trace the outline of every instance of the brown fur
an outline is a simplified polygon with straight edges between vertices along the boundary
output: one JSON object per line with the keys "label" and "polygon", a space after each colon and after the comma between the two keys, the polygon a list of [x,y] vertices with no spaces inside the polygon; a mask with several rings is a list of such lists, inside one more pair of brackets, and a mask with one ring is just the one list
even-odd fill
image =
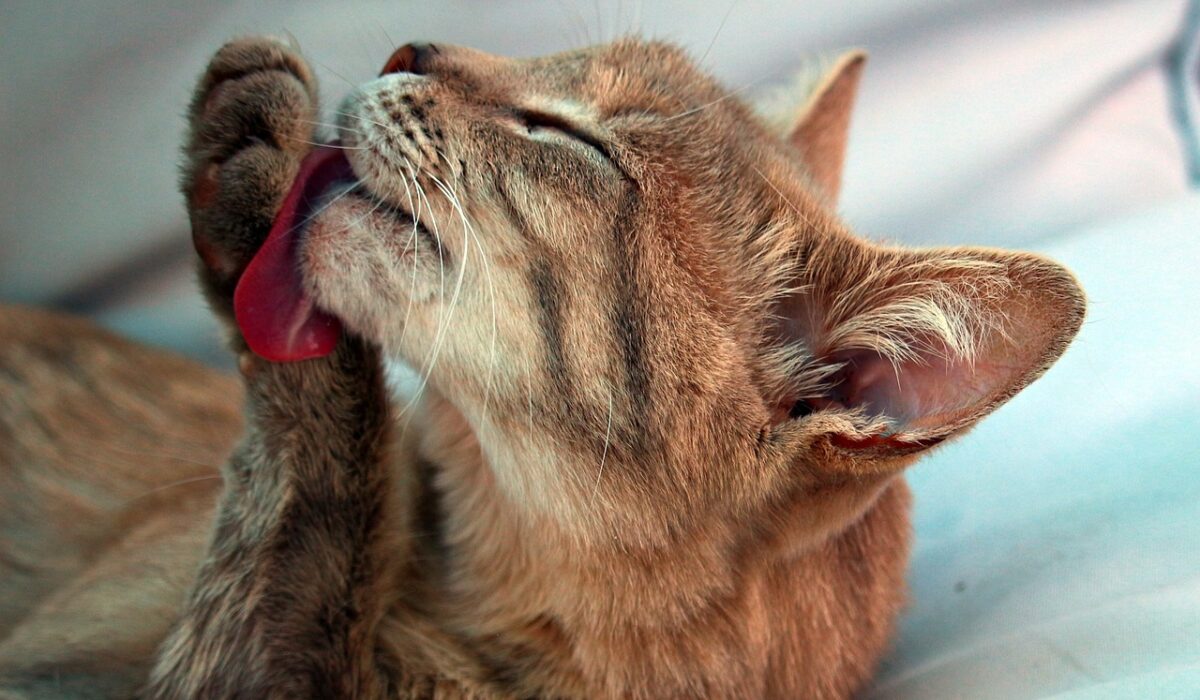
{"label": "brown fur", "polygon": [[[363,188],[325,208],[305,233],[301,265],[310,293],[351,330],[333,356],[278,366],[253,358],[234,334],[246,390],[247,428],[227,465],[213,521],[213,480],[188,496],[171,484],[184,475],[208,475],[238,430],[230,381],[62,319],[10,310],[0,317],[7,338],[0,360],[4,532],[0,584],[15,595],[0,621],[0,697],[144,693],[149,697],[846,697],[864,685],[885,648],[904,598],[909,496],[900,472],[926,449],[959,434],[1046,370],[1082,322],[1083,298],[1069,272],[1037,256],[980,249],[907,250],[877,246],[851,236],[832,211],[861,54],[844,59],[804,102],[789,134],[774,131],[667,44],[627,40],[555,57],[517,61],[452,47],[417,47],[396,59],[412,72],[367,83],[339,108],[340,137]],[[316,90],[305,62],[281,44],[250,38],[223,47],[198,86],[183,179],[206,291],[218,314],[228,317],[232,286],[262,238],[312,136]],[[380,353],[404,358],[424,376],[419,404],[394,407],[383,388]],[[199,468],[138,447],[113,470],[105,451],[148,438],[201,457]]]}

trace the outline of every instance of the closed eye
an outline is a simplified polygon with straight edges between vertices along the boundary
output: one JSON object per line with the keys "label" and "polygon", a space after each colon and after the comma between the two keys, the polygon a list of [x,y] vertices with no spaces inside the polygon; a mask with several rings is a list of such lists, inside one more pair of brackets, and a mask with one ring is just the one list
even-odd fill
{"label": "closed eye", "polygon": [[540,129],[553,130],[588,146],[595,150],[607,159],[612,160],[605,144],[594,136],[579,128],[561,116],[534,110],[515,110],[514,115],[521,124],[532,133]]}

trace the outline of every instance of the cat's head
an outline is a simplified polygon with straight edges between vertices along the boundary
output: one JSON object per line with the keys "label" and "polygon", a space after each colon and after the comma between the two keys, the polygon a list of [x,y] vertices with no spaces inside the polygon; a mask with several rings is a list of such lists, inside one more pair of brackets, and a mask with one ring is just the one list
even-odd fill
{"label": "cat's head", "polygon": [[1080,288],[1064,268],[1034,255],[979,249],[914,250],[880,246],[852,236],[834,212],[851,104],[864,57],[850,53],[817,83],[785,129],[774,128],[670,45],[631,39],[550,57],[515,61],[449,45],[409,45],[397,51],[382,76],[357,88],[339,109],[340,142],[361,185],[326,206],[306,232],[301,258],[312,297],[351,328],[412,365],[465,418],[506,491],[529,507],[607,526],[621,525],[622,512],[662,512],[646,531],[669,530],[677,520],[774,488],[781,470],[803,470],[815,487],[895,471],[921,451],[967,428],[1038,376],[1060,355],[1081,324],[1084,306]]}

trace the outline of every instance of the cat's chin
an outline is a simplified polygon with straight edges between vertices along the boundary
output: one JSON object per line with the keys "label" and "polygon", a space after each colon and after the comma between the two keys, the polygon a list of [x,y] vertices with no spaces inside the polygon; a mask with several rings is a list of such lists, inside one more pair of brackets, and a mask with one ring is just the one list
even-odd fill
{"label": "cat's chin", "polygon": [[304,360],[329,354],[337,344],[343,320],[360,321],[396,276],[397,267],[409,268],[419,246],[438,248],[437,240],[414,221],[413,215],[373,194],[360,181],[339,144],[317,147],[303,162],[274,222],[268,238],[247,268],[235,294],[235,313],[246,342],[257,354],[271,361]]}
{"label": "cat's chin", "polygon": [[429,299],[436,291],[429,283],[437,255],[428,236],[420,234],[402,211],[391,209],[385,212],[379,202],[356,191],[330,191],[320,214],[307,224],[301,238],[298,264],[306,295],[320,309],[341,321],[348,331],[387,348],[389,339],[398,332],[395,311]]}

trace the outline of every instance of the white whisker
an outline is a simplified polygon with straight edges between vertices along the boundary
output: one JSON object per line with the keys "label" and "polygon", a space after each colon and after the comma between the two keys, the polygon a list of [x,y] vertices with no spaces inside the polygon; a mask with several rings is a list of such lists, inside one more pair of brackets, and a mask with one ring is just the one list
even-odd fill
{"label": "white whisker", "polygon": [[[412,228],[408,239],[405,244],[405,255],[410,249],[414,249],[418,242],[418,234],[419,218],[412,194],[412,189],[409,184],[407,175],[401,177],[400,181],[404,188],[412,221]],[[401,333],[398,343],[402,345],[406,335],[416,292],[416,285],[418,274],[418,268],[415,262],[412,266],[411,279],[407,305],[401,325]]]}
{"label": "white whisker", "polygon": [[750,89],[760,83],[768,79],[769,76],[764,76],[729,92],[721,97],[706,103],[677,114],[665,117],[663,121],[671,121],[683,118],[692,115],[710,108],[718,103],[734,98],[738,95]]}
{"label": "white whisker", "polygon": [[125,501],[123,506],[127,506],[137,501],[148,497],[168,489],[190,484],[195,483],[214,480],[221,480],[224,478],[219,474],[209,475],[184,479],[158,486]]}
{"label": "white whisker", "polygon": [[[463,253],[459,266],[459,272],[451,299],[446,312],[439,320],[439,327],[435,335],[432,348],[426,358],[425,365],[422,369],[422,379],[414,396],[401,411],[401,415],[409,414],[402,429],[402,435],[406,433],[413,415],[410,411],[423,394],[438,360],[447,335],[448,329],[458,305],[464,281],[469,249],[466,238],[467,233],[464,229]],[[434,227],[434,235],[441,240],[436,221],[433,217],[432,207],[417,178],[413,175],[413,180],[417,185],[417,194],[425,200],[430,209],[430,214]],[[413,167],[408,163],[410,171]]]}
{"label": "white whisker", "polygon": [[385,123],[374,120],[360,114],[354,114],[335,110],[334,114],[338,116],[343,116],[348,117],[377,126],[381,128],[399,134],[396,130],[396,124],[392,123]]}
{"label": "white whisker", "polygon": [[[498,320],[496,304],[495,287],[486,253],[477,233],[469,221],[458,197],[444,182],[432,174],[427,172],[429,176],[447,197],[459,216],[462,224],[471,237],[479,253],[489,294],[492,314],[492,330],[488,376],[485,386],[485,392],[480,422],[482,426],[486,422],[496,365],[496,346],[498,327]],[[445,161],[445,156],[439,153]]]}
{"label": "white whisker", "polygon": [[611,432],[613,409],[612,391],[610,386],[608,394],[608,407],[607,422],[605,434],[605,440],[597,476],[589,503],[589,509],[594,504],[601,480],[611,439]]}
{"label": "white whisker", "polygon": [[303,123],[322,127],[336,131],[347,131],[353,133],[358,136],[362,136],[362,132],[347,126],[325,122],[298,118],[296,121]]}
{"label": "white whisker", "polygon": [[329,200],[305,217],[300,223],[292,225],[294,228],[304,226],[316,219],[315,218],[323,213],[340,200],[347,196],[353,189],[361,183],[361,181],[357,181],[347,186],[338,194]]}
{"label": "white whisker", "polygon": [[317,147],[332,148],[347,151],[351,151],[368,150],[368,147],[362,146],[346,146],[335,144],[310,141],[305,139],[298,139],[299,142]]}
{"label": "white whisker", "polygon": [[696,62],[699,65],[704,65],[705,60],[711,51],[724,28],[739,0],[732,0],[724,15],[724,16],[709,44],[704,52]]}

